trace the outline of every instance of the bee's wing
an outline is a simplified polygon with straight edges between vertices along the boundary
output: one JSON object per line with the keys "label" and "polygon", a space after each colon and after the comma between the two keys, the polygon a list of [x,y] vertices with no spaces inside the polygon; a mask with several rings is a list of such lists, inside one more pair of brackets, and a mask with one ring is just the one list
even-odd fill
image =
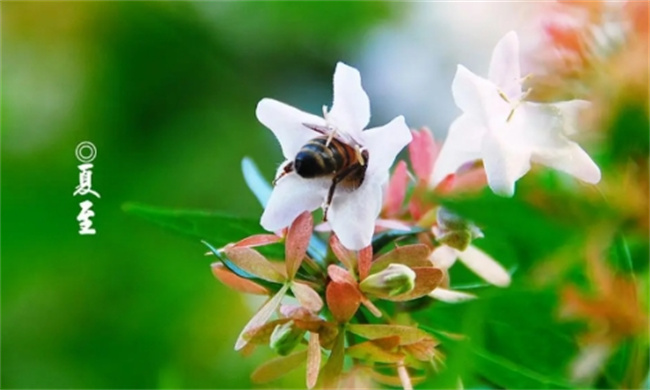
{"label": "bee's wing", "polygon": [[[326,126],[322,126],[313,124],[303,123],[304,126],[316,132],[329,137],[334,130]],[[335,132],[333,138],[334,138],[343,143],[348,144],[350,143],[350,140],[346,139],[341,132]]]}

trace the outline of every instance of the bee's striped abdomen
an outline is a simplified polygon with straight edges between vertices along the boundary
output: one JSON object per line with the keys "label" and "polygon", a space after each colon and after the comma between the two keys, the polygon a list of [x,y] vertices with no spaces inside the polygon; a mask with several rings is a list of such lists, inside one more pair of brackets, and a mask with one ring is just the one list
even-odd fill
{"label": "bee's striped abdomen", "polygon": [[346,148],[337,139],[332,139],[328,146],[326,137],[320,137],[311,140],[300,149],[294,161],[294,167],[296,171],[301,177],[310,178],[332,174],[344,167],[349,160],[349,154]]}

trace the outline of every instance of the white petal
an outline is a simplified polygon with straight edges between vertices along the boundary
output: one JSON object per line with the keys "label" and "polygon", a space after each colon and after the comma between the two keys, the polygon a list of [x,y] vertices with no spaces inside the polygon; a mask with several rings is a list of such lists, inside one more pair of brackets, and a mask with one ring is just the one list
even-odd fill
{"label": "white petal", "polygon": [[576,143],[572,141],[567,141],[565,145],[552,150],[547,150],[542,153],[537,153],[533,155],[533,161],[547,166],[569,174],[588,183],[595,184],[599,182],[601,178],[601,173],[599,168],[586,152]]}
{"label": "white petal", "polygon": [[503,132],[495,131],[485,136],[483,140],[482,151],[483,162],[486,173],[488,184],[494,193],[504,196],[513,196],[515,189],[515,182],[525,174],[530,168],[530,152],[527,148],[520,145],[511,145]]}
{"label": "white petal", "polygon": [[466,250],[458,253],[459,259],[470,269],[483,279],[488,282],[496,286],[505,287],[509,285],[511,281],[509,273],[497,262],[491,257],[474,246],[471,245],[466,248]]}
{"label": "white petal", "polygon": [[612,352],[612,347],[605,342],[600,341],[592,344],[588,344],[582,348],[578,355],[571,364],[571,372],[573,380],[579,382],[587,382],[593,380],[596,375],[602,370],[603,366]]}
{"label": "white petal", "polygon": [[506,118],[510,105],[499,95],[497,86],[488,80],[476,75],[463,66],[458,65],[456,74],[452,83],[452,92],[456,105],[465,113],[474,116],[486,126],[489,122],[491,117],[501,117]]}
{"label": "white petal", "polygon": [[322,222],[314,226],[314,231],[319,232],[323,232],[323,233],[332,231],[330,224],[326,221],[327,222]]}
{"label": "white petal", "polygon": [[305,211],[313,211],[321,206],[326,196],[331,180],[325,179],[304,179],[296,174],[289,174],[278,181],[273,191],[261,218],[261,224],[267,231],[276,231],[290,225],[298,215]]}
{"label": "white petal", "polygon": [[308,141],[320,135],[320,134],[304,126],[303,123],[314,124],[320,126],[324,126],[325,122],[323,118],[304,112],[288,105],[272,99],[264,98],[257,105],[256,113],[258,120],[272,131],[280,143],[284,157],[289,160],[293,160],[301,147],[305,145]]}
{"label": "white petal", "polygon": [[361,132],[363,146],[368,150],[369,156],[369,163],[366,175],[375,175],[376,173],[387,172],[392,165],[397,155],[412,139],[411,132],[406,124],[403,116],[398,116],[386,125]]}
{"label": "white petal", "polygon": [[388,229],[407,231],[411,231],[411,226],[405,223],[398,220],[392,219],[380,219],[375,220],[375,226],[379,228]]}
{"label": "white petal", "polygon": [[359,188],[352,190],[348,190],[342,187],[337,187],[328,214],[328,218],[330,225],[342,244],[347,248],[353,250],[358,250],[362,249],[370,244],[374,230],[375,221],[379,214],[381,207],[382,190],[381,183],[375,180],[365,180]]}
{"label": "white petal", "polygon": [[470,116],[466,115],[462,115],[451,124],[446,138],[435,163],[431,178],[429,182],[432,187],[436,186],[448,175],[456,172],[459,167],[468,162],[480,159],[482,140],[487,129]]}
{"label": "white petal", "polygon": [[333,104],[329,114],[330,119],[339,130],[349,135],[354,139],[358,141],[362,130],[366,127],[370,119],[370,105],[368,97],[361,85],[361,77],[358,70],[339,61],[334,74],[334,93]]}
{"label": "white petal", "polygon": [[567,138],[565,134],[573,132],[576,126],[579,110],[587,106],[588,102],[576,100],[572,101],[550,104],[527,103],[520,108],[525,114],[527,125],[522,129],[532,148],[532,161],[536,162],[567,173],[589,183],[596,183],[600,181],[601,175],[599,168],[582,148],[576,143]]}
{"label": "white petal", "polygon": [[458,257],[458,251],[455,249],[445,245],[441,245],[433,250],[429,257],[435,267],[443,269],[449,269],[455,262]]}
{"label": "white petal", "polygon": [[521,79],[519,57],[519,43],[517,34],[513,31],[509,31],[496,45],[492,55],[489,72],[489,80],[496,84],[509,98],[516,99],[521,95]]}
{"label": "white petal", "polygon": [[580,100],[579,99],[554,103],[551,105],[555,107],[560,111],[565,123],[564,124],[564,134],[571,135],[577,133],[579,123],[579,119],[581,112],[591,107],[591,102],[584,100]]}
{"label": "white petal", "polygon": [[527,143],[533,146],[537,149],[551,149],[563,146],[569,140],[564,135],[573,132],[576,125],[578,113],[577,110],[583,103],[575,103],[565,102],[550,104],[541,103],[525,102],[516,110],[515,117],[521,114],[523,121],[521,127],[522,136],[527,139]]}
{"label": "white petal", "polygon": [[445,302],[450,303],[459,303],[474,299],[476,298],[476,295],[468,293],[437,287],[430,294],[429,292],[429,297]]}

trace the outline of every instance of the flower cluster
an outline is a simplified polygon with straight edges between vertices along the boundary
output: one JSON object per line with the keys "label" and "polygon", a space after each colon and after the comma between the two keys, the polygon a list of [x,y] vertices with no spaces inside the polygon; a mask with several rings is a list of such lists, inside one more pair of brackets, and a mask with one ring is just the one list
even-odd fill
{"label": "flower cluster", "polygon": [[[408,315],[409,307],[405,302],[438,300],[457,302],[477,297],[473,294],[452,289],[450,269],[458,259],[490,285],[507,288],[511,281],[510,271],[473,243],[484,236],[478,226],[440,204],[439,198],[490,188],[499,195],[513,196],[516,182],[536,163],[560,170],[591,184],[600,181],[600,169],[570,136],[576,132],[579,111],[590,105],[581,100],[546,103],[529,102],[520,70],[518,36],[512,31],[499,41],[492,56],[488,79],[477,76],[460,64],[452,85],[453,98],[463,114],[451,124],[445,144],[437,143],[428,129],[410,131],[401,115],[381,127],[364,130],[370,120],[370,105],[357,70],[340,62],[335,68],[333,108],[324,107],[322,118],[268,98],[259,101],[256,117],[276,135],[286,161],[280,165],[260,223],[270,234],[255,235],[221,248],[209,247],[218,260],[212,267],[214,275],[223,283],[240,292],[269,296],[266,302],[243,328],[235,344],[235,350],[250,350],[259,345],[268,345],[281,356],[264,364],[253,373],[254,381],[270,381],[306,362],[306,387],[331,387],[360,371],[382,383],[410,388],[443,358],[437,338],[421,329]],[[398,161],[391,177],[388,172],[400,151],[408,145],[411,170],[405,161]],[[314,240],[327,243],[327,249],[319,254],[309,245]],[[314,226],[313,211],[322,208],[324,222]],[[269,253],[283,243],[284,257]],[[352,358],[353,368],[344,372],[344,358]]]}

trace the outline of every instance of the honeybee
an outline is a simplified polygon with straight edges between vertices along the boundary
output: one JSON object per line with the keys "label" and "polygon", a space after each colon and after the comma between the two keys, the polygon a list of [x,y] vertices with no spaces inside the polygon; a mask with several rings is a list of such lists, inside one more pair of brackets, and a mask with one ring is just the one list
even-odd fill
{"label": "honeybee", "polygon": [[356,189],[360,187],[364,180],[369,158],[368,151],[350,145],[336,136],[336,132],[327,127],[308,124],[303,124],[308,128],[324,135],[312,139],[300,148],[294,159],[286,164],[281,172],[273,182],[274,185],[284,176],[293,172],[306,179],[314,178],[331,177],[332,181],[324,207],[323,221],[327,221],[327,212],[332,200],[336,187],[340,185],[350,189]]}

